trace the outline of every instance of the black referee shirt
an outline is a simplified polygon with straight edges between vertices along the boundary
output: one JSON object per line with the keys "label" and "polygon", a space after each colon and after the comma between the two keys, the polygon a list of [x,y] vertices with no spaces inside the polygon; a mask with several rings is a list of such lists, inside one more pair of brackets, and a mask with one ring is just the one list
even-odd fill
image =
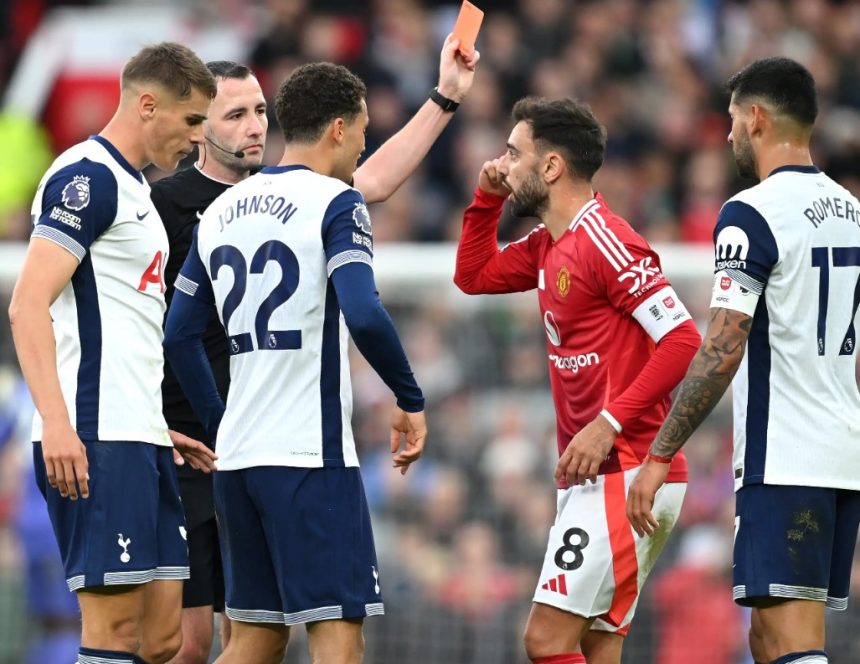
{"label": "black referee shirt", "polygon": [[[191,246],[194,228],[205,210],[215,199],[232,185],[210,179],[193,166],[151,184],[151,198],[163,222],[168,236],[170,252],[165,271],[166,301],[169,308],[174,292],[174,283]],[[212,447],[215,441],[207,440],[205,432],[194,413],[168,363],[165,361],[162,389],[163,411],[169,428],[201,441]],[[178,468],[183,501],[189,530],[212,517],[214,513],[211,476],[192,469],[186,465]],[[205,332],[203,340],[219,392],[226,402],[229,383],[229,352],[225,332],[219,319],[215,317]]]}

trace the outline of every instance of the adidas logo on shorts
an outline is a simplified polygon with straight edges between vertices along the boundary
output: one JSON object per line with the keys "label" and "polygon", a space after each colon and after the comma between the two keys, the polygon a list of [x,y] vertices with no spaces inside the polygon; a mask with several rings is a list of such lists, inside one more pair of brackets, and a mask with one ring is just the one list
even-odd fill
{"label": "adidas logo on shorts", "polygon": [[556,577],[551,579],[546,583],[542,584],[541,588],[552,592],[556,592],[563,595],[568,595],[566,584],[565,575],[561,574]]}

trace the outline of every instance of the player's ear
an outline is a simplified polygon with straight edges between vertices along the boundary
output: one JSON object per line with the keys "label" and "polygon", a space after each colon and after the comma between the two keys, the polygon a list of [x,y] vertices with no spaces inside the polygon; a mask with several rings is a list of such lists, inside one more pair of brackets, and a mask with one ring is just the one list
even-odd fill
{"label": "player's ear", "polygon": [[770,124],[770,112],[762,105],[753,103],[750,107],[748,117],[748,128],[750,136],[760,135]]}
{"label": "player's ear", "polygon": [[338,117],[332,121],[329,127],[329,131],[333,140],[334,140],[337,145],[342,145],[345,137],[345,122],[343,118]]}
{"label": "player's ear", "polygon": [[144,90],[138,94],[137,103],[138,111],[141,117],[146,120],[150,120],[154,117],[156,109],[158,105],[158,98],[152,91]]}
{"label": "player's ear", "polygon": [[557,152],[550,151],[544,155],[542,173],[544,181],[548,184],[552,184],[566,173],[566,164],[562,156]]}

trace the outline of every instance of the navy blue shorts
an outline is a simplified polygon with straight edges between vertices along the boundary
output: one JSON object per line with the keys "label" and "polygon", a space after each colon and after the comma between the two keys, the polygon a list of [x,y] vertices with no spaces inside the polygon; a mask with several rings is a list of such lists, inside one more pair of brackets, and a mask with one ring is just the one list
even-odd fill
{"label": "navy blue shorts", "polygon": [[759,485],[743,486],[736,494],[736,534],[734,550],[734,573],[733,596],[737,604],[755,607],[762,598],[806,599],[825,602],[829,608],[844,610],[847,606],[852,562],[860,521],[860,492],[839,489],[797,486]]}
{"label": "navy blue shorts", "polygon": [[220,471],[215,474],[215,504],[220,533],[226,591],[226,615],[233,621],[290,625],[323,620],[357,618],[384,613],[377,562],[368,508],[358,468],[255,467],[236,471]]}
{"label": "navy blue shorts", "polygon": [[185,524],[171,448],[138,442],[112,441],[84,441],[89,465],[89,498],[75,501],[61,497],[59,491],[48,484],[40,441],[33,444],[34,466],[37,483],[47,502],[49,515],[59,546],[68,587],[71,591],[99,586],[137,584],[164,579],[181,580],[189,577]]}

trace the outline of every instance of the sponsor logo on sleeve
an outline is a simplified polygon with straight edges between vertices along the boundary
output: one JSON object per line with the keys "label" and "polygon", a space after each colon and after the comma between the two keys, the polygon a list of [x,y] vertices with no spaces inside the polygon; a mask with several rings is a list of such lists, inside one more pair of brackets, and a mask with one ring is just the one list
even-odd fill
{"label": "sponsor logo on sleeve", "polygon": [[618,281],[621,283],[628,281],[632,282],[628,289],[629,293],[635,296],[639,296],[649,289],[644,287],[651,282],[650,285],[655,284],[659,279],[661,273],[660,268],[652,265],[653,260],[651,256],[646,256],[638,261],[638,263],[631,263],[627,266],[627,270],[618,277]]}
{"label": "sponsor logo on sleeve", "polygon": [[83,176],[74,176],[72,180],[62,189],[62,202],[65,207],[74,211],[79,211],[85,208],[90,202],[90,178]]}
{"label": "sponsor logo on sleeve", "polygon": [[663,313],[662,313],[660,308],[657,304],[650,306],[649,311],[654,319],[658,321],[663,319],[664,317]]}
{"label": "sponsor logo on sleeve", "polygon": [[372,236],[372,227],[369,213],[365,204],[356,202],[352,215],[354,221],[357,227],[361,229],[365,233]]}
{"label": "sponsor logo on sleeve", "polygon": [[675,301],[673,297],[672,296],[668,296],[664,298],[663,297],[662,302],[667,309],[673,309],[675,306]]}
{"label": "sponsor logo on sleeve", "polygon": [[746,261],[750,244],[749,239],[744,230],[736,226],[728,226],[720,231],[716,241],[716,270],[731,269],[741,269],[746,268]]}
{"label": "sponsor logo on sleeve", "polygon": [[727,276],[723,276],[720,280],[720,288],[723,290],[728,290],[732,287],[732,283],[733,283],[731,278]]}

